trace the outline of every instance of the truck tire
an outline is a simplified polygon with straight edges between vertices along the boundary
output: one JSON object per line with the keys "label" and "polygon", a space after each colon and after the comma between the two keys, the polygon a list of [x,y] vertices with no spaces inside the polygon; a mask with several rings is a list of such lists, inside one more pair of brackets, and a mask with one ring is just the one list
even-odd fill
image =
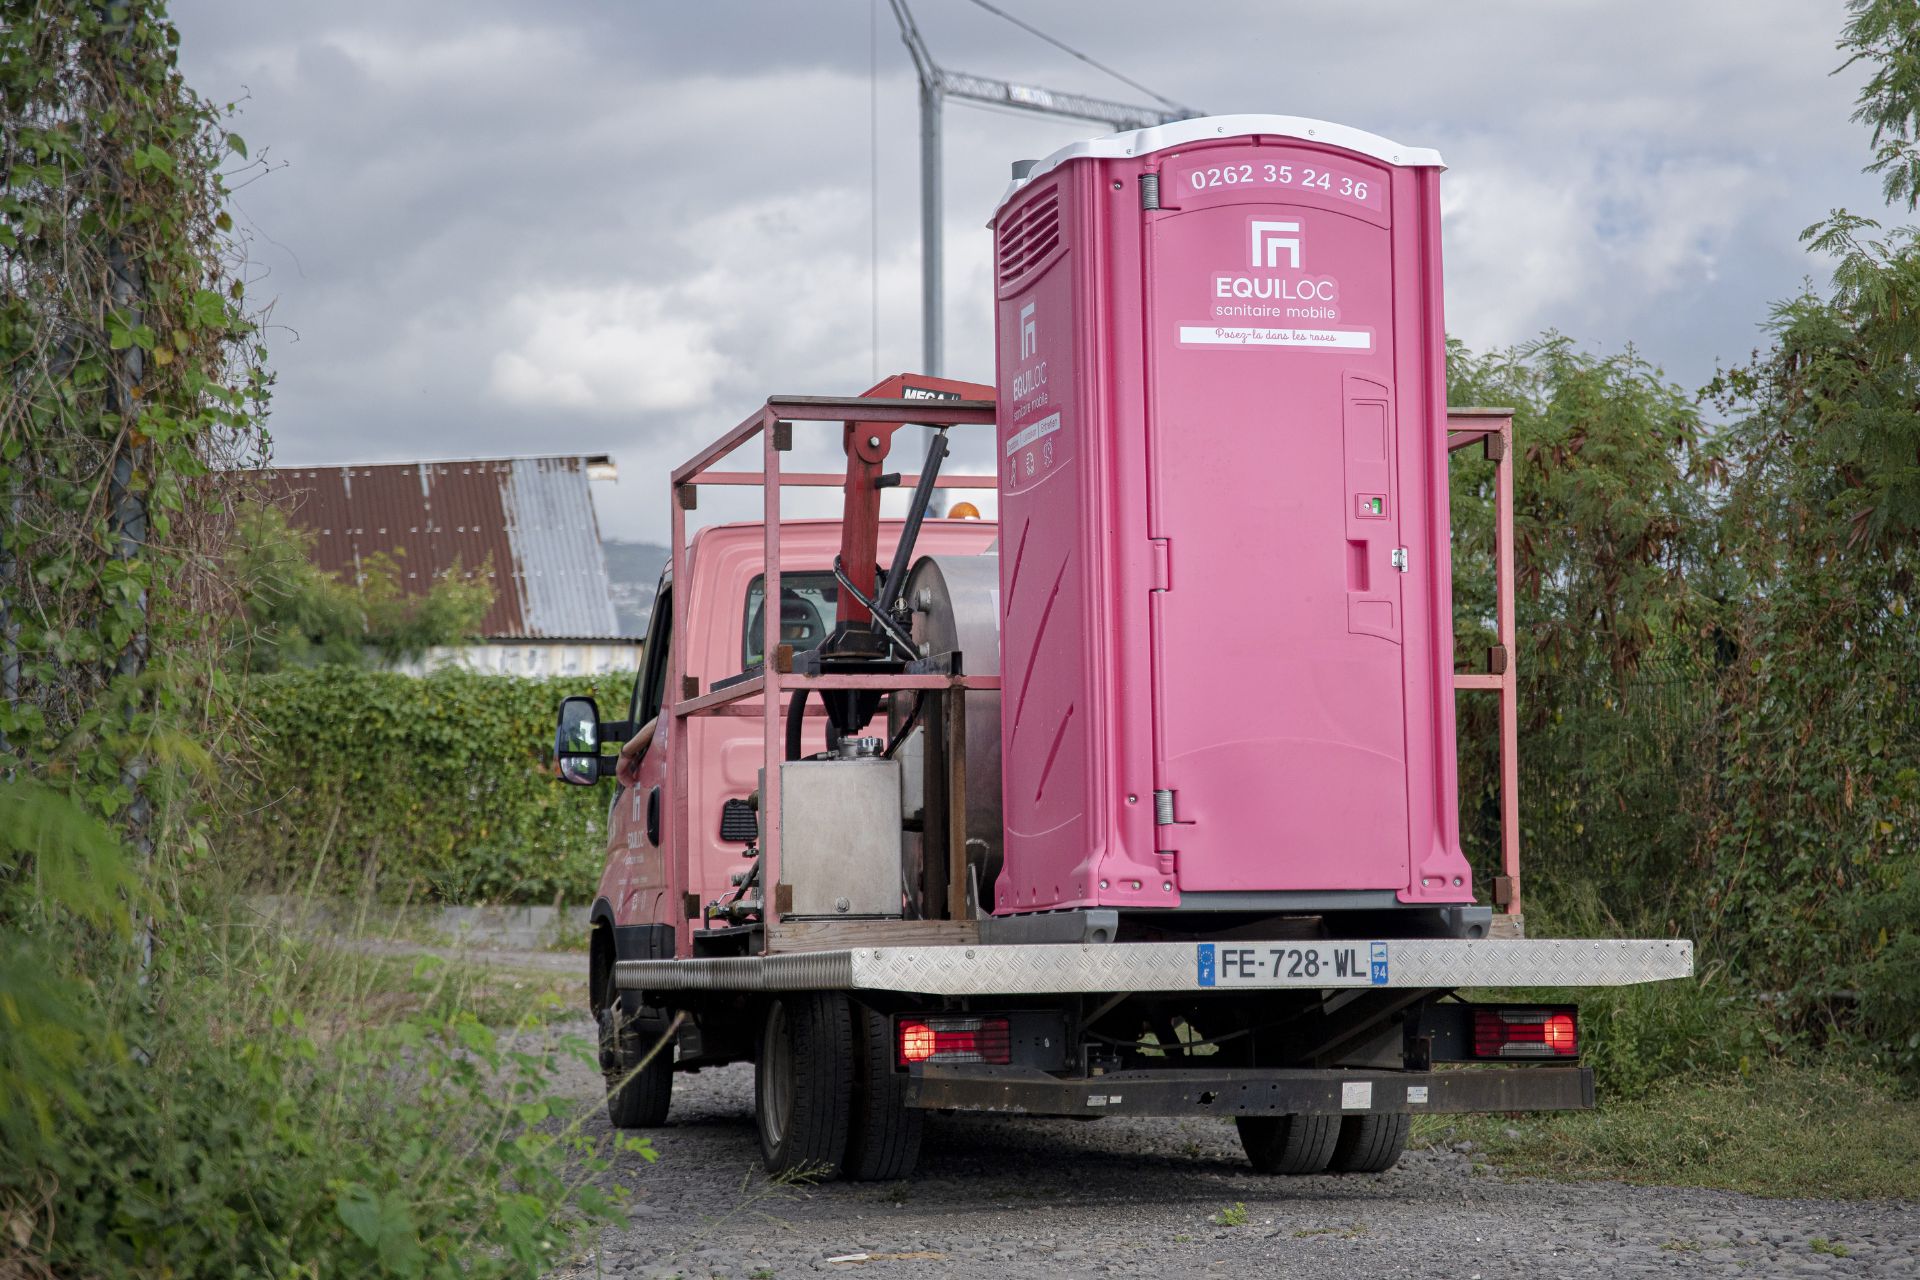
{"label": "truck tire", "polygon": [[924,1124],[924,1112],[906,1105],[908,1077],[896,1070],[891,1017],[857,1004],[852,1010],[855,1062],[849,1135],[842,1171],[846,1179],[858,1181],[890,1181],[908,1177],[917,1165]]}
{"label": "truck tire", "polygon": [[626,1017],[616,994],[603,1004],[598,1014],[599,1056],[606,1085],[609,1121],[616,1129],[657,1128],[664,1123],[670,1109],[673,1078],[673,1043],[660,1044],[668,1023],[656,1016]]}
{"label": "truck tire", "polygon": [[1341,1117],[1333,1115],[1236,1116],[1236,1125],[1245,1151],[1256,1172],[1272,1175],[1295,1175],[1320,1173],[1327,1169],[1341,1133]]}
{"label": "truck tire", "polygon": [[839,992],[803,992],[783,995],[770,1002],[762,1028],[756,1058],[755,1081],[756,1122],[765,1166],[773,1174],[811,1172],[833,1177],[845,1160],[850,1122],[854,1054],[851,1009],[846,995]]}
{"label": "truck tire", "polygon": [[1404,1151],[1410,1131],[1411,1117],[1407,1113],[1357,1115],[1342,1118],[1339,1137],[1329,1165],[1334,1172],[1375,1173],[1394,1167]]}

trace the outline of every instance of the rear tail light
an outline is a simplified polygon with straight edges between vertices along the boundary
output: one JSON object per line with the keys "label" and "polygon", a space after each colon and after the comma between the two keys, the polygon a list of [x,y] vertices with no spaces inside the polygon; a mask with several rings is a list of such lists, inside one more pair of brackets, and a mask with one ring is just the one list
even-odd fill
{"label": "rear tail light", "polygon": [[1569,1058],[1578,1056],[1577,1024],[1573,1010],[1565,1008],[1479,1008],[1474,1011],[1473,1036],[1473,1056],[1477,1058]]}
{"label": "rear tail light", "polygon": [[924,1063],[969,1063],[1008,1064],[1011,1059],[1011,1044],[1008,1020],[1003,1017],[932,1016],[928,1017],[902,1017],[896,1024],[897,1064],[903,1066]]}

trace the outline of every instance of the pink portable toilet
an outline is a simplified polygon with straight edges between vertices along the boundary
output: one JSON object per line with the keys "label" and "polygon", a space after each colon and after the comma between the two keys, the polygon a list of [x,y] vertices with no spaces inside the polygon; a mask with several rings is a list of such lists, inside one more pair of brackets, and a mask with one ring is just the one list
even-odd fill
{"label": "pink portable toilet", "polygon": [[1393,911],[1395,921],[1471,932],[1473,893],[1457,822],[1437,154],[1340,125],[1286,116],[1244,115],[1190,120],[1070,145],[1020,174],[995,213],[1005,865],[991,898],[996,915],[1102,906],[1267,914]]}

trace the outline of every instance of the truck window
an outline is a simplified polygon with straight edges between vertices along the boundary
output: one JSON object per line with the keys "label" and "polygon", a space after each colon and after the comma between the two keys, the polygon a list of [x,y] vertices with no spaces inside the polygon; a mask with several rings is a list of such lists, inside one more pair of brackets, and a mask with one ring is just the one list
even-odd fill
{"label": "truck window", "polygon": [[[791,644],[796,653],[816,648],[829,635],[837,610],[838,585],[831,572],[802,572],[782,574],[780,609],[780,632],[782,643]],[[764,620],[763,615],[765,585],[763,576],[756,576],[747,587],[744,615],[743,646],[743,670],[755,667],[763,661]]]}
{"label": "truck window", "polygon": [[658,714],[662,705],[669,664],[672,616],[671,588],[659,591],[651,616],[642,667],[636,682],[629,718],[637,728]]}

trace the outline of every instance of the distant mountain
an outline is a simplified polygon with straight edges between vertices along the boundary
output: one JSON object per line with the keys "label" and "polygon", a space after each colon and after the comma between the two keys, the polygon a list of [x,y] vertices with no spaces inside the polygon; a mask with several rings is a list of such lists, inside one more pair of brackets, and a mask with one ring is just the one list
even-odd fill
{"label": "distant mountain", "polygon": [[659,577],[670,557],[670,549],[664,545],[614,539],[602,541],[616,617],[621,634],[641,637],[645,635],[657,591]]}

